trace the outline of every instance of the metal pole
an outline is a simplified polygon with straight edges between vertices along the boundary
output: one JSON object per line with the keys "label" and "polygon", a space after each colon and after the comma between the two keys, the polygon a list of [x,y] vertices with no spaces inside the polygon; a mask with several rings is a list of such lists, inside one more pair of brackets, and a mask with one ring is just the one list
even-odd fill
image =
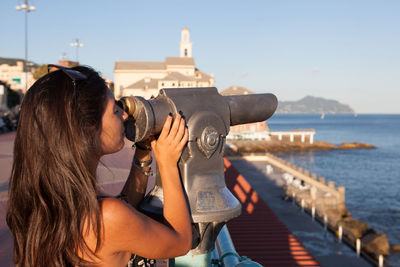
{"label": "metal pole", "polygon": [[76,48],[76,62],[79,62],[79,39],[76,39],[76,42],[74,43]]}
{"label": "metal pole", "polygon": [[72,47],[76,47],[76,52],[75,50],[76,56],[76,62],[79,62],[79,47],[82,47],[83,45],[84,44],[80,42],[79,39],[76,39],[75,42],[70,43],[70,44]]}
{"label": "metal pole", "polygon": [[78,44],[78,46],[76,46],[76,61],[79,62],[79,40],[77,40]]}
{"label": "metal pole", "polygon": [[[27,91],[28,87],[28,72],[27,68],[28,52],[28,15],[28,11],[25,10],[25,60],[24,64],[25,80],[25,92]],[[25,2],[26,4],[26,1]]]}
{"label": "metal pole", "polygon": [[226,256],[223,260],[224,266],[236,266],[239,262],[239,257],[238,257],[234,246],[230,236],[227,228],[225,224],[221,230],[218,236],[216,244],[217,250],[219,255],[223,255],[228,252],[230,252],[233,254]]}
{"label": "metal pole", "polygon": [[24,0],[23,4],[19,5],[16,6],[17,11],[21,10],[25,12],[25,26],[25,58],[23,66],[23,71],[25,75],[25,92],[27,91],[28,87],[28,13],[37,9],[32,5],[30,5],[28,0]]}
{"label": "metal pole", "polygon": [[168,267],[207,267],[211,266],[212,255],[215,253],[210,252],[205,254],[195,255],[190,252],[188,252],[188,254],[184,256],[178,257],[173,260],[169,262]]}

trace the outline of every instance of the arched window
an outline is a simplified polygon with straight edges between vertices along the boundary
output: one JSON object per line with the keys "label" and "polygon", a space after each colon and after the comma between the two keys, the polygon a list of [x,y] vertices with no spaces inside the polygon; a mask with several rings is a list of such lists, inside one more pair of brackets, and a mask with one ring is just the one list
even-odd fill
{"label": "arched window", "polygon": [[184,50],[184,56],[188,56],[188,53],[186,47]]}

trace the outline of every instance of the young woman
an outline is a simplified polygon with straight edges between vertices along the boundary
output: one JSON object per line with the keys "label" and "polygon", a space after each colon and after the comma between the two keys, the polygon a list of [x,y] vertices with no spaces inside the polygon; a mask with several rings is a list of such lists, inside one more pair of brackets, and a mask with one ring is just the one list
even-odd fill
{"label": "young woman", "polygon": [[[7,223],[14,237],[14,261],[17,266],[126,266],[134,254],[150,259],[169,258],[186,254],[191,246],[191,230],[190,219],[176,164],[189,135],[182,118],[178,113],[173,121],[169,115],[158,139],[139,144],[136,150],[129,176],[121,194],[122,199],[112,198],[100,199],[96,192],[96,170],[101,156],[119,151],[124,147],[124,128],[123,123],[127,116],[115,103],[113,95],[97,72],[87,67],[79,66],[71,69],[53,65],[56,70],[39,79],[28,91],[23,100],[14,147],[14,159],[9,189],[9,206],[7,216]],[[153,220],[135,209],[145,193],[152,149],[161,175],[164,192],[164,214],[166,225]]]}

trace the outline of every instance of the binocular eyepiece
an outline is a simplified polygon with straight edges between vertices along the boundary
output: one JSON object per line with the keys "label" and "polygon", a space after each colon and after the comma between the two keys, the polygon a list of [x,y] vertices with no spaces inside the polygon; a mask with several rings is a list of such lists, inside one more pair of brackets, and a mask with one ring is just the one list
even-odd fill
{"label": "binocular eyepiece", "polygon": [[135,99],[134,97],[122,97],[117,101],[117,105],[127,113],[129,117],[130,116],[135,117],[136,106]]}

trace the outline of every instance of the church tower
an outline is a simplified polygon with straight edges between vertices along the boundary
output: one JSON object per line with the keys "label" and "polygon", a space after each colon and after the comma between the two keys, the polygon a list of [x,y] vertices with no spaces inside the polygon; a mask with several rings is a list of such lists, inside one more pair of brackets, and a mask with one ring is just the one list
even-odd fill
{"label": "church tower", "polygon": [[184,27],[181,32],[180,52],[180,57],[192,57],[192,44],[190,41],[190,33],[188,28],[186,27]]}

